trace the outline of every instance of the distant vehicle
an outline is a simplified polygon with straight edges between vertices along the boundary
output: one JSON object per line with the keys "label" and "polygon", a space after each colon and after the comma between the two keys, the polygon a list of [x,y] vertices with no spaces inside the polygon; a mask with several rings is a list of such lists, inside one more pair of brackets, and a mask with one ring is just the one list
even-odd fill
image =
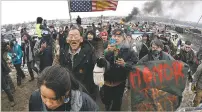
{"label": "distant vehicle", "polygon": [[147,33],[151,39],[152,38],[153,38],[154,33],[152,32],[132,32],[132,38],[138,41],[141,41],[142,39],[142,35],[145,33]]}

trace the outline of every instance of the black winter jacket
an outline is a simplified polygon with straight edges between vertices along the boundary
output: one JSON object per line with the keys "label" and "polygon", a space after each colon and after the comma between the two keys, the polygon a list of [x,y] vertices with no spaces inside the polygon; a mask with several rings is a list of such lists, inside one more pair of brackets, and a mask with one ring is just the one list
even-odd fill
{"label": "black winter jacket", "polygon": [[60,48],[63,48],[66,42],[66,36],[64,32],[60,33],[61,32],[58,33],[59,37],[59,42]]}
{"label": "black winter jacket", "polygon": [[73,72],[74,77],[82,83],[87,89],[88,90],[94,86],[95,86],[93,80],[93,72],[94,66],[96,62],[97,56],[96,58],[94,48],[88,41],[84,41],[81,46],[81,49],[79,53],[75,55],[72,62],[71,58],[71,54],[69,52],[69,48],[70,48],[69,44],[66,44],[64,47],[64,49],[60,49],[59,61],[60,65],[67,67],[67,68]]}
{"label": "black winter jacket", "polygon": [[131,70],[133,65],[137,63],[138,59],[138,55],[137,54],[133,49],[129,48],[121,48],[119,52],[117,57],[119,58],[123,58],[123,59],[126,63],[126,65],[124,67],[116,64],[116,62],[115,64],[116,59],[114,55],[114,52],[111,52],[109,51],[105,53],[105,57],[108,62],[110,65],[110,66],[109,70],[105,72],[104,76],[104,80],[106,81],[113,82],[120,82],[125,81],[127,77],[129,74],[130,70]]}
{"label": "black winter jacket", "polygon": [[[1,71],[2,75],[7,74],[12,71],[10,69],[8,66],[6,61],[3,57],[3,54],[1,58],[2,59],[1,62],[2,60],[1,65]],[[2,53],[3,53],[3,52],[2,51]]]}
{"label": "black winter jacket", "polygon": [[[141,64],[149,61],[153,61],[154,60],[151,54],[151,51],[141,59],[138,61],[138,64]],[[175,60],[172,56],[168,54],[163,51],[161,51],[160,55],[159,60]]]}
{"label": "black winter jacket", "polygon": [[[40,90],[37,90],[33,92],[29,100],[29,111],[47,111],[44,108],[46,107],[44,103],[42,102],[41,95],[39,91]],[[81,94],[82,100],[82,106],[80,107],[76,107],[81,109],[78,111],[98,111],[98,109],[99,109],[97,105],[86,93],[82,92]],[[72,106],[74,103],[72,105],[71,102],[72,104],[71,100],[72,100],[70,97],[70,101],[66,104],[61,105],[61,106],[54,110],[50,110],[53,111],[66,111],[64,110],[68,111],[72,110]],[[75,101],[75,103],[76,105],[77,101]]]}
{"label": "black winter jacket", "polygon": [[[33,50],[34,48],[33,44],[31,40],[29,40],[29,43],[24,43],[23,49],[24,53],[23,58],[23,64],[25,64],[25,60],[27,57],[27,62],[29,62],[33,60],[29,60],[29,54],[30,56],[29,51],[29,45],[30,43],[31,51],[32,54],[31,54],[34,60],[34,54]],[[26,47],[26,44],[28,44],[28,47]]]}

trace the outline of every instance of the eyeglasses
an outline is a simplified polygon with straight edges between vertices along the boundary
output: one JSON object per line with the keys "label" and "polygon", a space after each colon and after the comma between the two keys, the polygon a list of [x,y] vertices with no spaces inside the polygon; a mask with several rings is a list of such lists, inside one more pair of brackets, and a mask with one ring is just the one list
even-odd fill
{"label": "eyeglasses", "polygon": [[71,39],[79,39],[81,37],[77,34],[75,35],[69,35],[68,38]]}

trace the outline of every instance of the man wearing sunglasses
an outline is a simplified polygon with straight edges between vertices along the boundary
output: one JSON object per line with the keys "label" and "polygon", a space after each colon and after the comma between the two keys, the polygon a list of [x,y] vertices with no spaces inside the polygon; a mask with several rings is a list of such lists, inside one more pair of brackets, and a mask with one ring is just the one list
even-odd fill
{"label": "man wearing sunglasses", "polygon": [[82,35],[81,34],[79,26],[73,25],[70,29],[70,30],[66,39],[66,42],[63,48],[60,49],[59,54],[57,57],[56,55],[54,61],[53,65],[58,64],[62,65],[71,70],[71,72],[73,72],[74,77],[83,84],[89,93],[91,97],[95,100],[96,96],[96,87],[93,81],[93,69],[97,59],[98,59],[96,53],[95,55],[95,50],[88,40],[83,39]]}

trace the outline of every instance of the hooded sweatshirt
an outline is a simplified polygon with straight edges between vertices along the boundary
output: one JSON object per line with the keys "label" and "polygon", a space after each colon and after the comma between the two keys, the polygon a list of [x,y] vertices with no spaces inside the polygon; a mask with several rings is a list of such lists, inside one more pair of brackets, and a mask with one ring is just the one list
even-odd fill
{"label": "hooded sweatshirt", "polygon": [[[77,111],[75,112],[82,111],[98,111],[98,107],[94,101],[85,93],[78,90],[71,90],[71,96],[69,102],[65,104],[65,103],[59,107],[54,110],[50,110],[53,111]],[[29,111],[49,111],[46,106],[43,102],[41,98],[41,94],[40,94],[39,90],[37,90],[33,92],[29,100]]]}
{"label": "hooded sweatshirt", "polygon": [[88,31],[87,32],[85,38],[87,41],[88,39],[88,35],[89,33],[93,35],[93,39],[96,38],[96,35],[94,31],[92,30]]}

